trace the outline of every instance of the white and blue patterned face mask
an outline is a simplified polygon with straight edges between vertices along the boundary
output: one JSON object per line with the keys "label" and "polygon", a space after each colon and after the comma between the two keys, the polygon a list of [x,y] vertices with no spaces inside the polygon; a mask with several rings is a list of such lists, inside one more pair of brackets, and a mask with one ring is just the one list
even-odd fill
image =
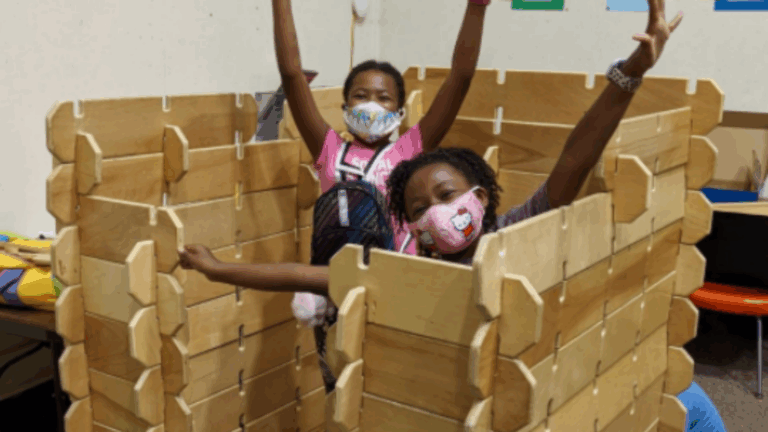
{"label": "white and blue patterned face mask", "polygon": [[391,135],[400,125],[404,117],[404,110],[402,109],[395,113],[387,110],[376,102],[371,101],[356,106],[352,108],[347,108],[344,112],[344,119],[350,133],[369,143],[373,143]]}

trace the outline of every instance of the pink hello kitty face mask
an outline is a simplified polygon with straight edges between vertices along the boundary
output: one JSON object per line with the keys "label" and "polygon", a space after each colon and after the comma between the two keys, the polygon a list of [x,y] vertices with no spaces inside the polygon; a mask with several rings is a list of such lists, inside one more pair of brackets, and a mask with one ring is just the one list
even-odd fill
{"label": "pink hello kitty face mask", "polygon": [[475,193],[479,187],[475,187],[450,203],[432,205],[417,222],[411,223],[407,226],[413,236],[417,236],[426,249],[436,250],[442,254],[452,254],[457,253],[465,249],[480,236],[482,229],[482,223],[485,209]]}

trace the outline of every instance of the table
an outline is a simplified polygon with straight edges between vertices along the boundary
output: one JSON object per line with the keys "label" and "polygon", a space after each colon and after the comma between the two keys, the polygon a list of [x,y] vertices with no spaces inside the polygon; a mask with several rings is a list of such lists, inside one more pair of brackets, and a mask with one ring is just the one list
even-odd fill
{"label": "table", "polygon": [[64,416],[69,403],[68,396],[62,391],[58,367],[58,361],[64,349],[63,339],[56,333],[54,312],[50,311],[23,309],[0,305],[0,333],[6,333],[28,338],[33,340],[40,341],[38,345],[13,359],[4,365],[0,365],[0,374],[5,371],[8,367],[47,346],[51,347],[54,376],[56,413],[58,432],[64,432]]}

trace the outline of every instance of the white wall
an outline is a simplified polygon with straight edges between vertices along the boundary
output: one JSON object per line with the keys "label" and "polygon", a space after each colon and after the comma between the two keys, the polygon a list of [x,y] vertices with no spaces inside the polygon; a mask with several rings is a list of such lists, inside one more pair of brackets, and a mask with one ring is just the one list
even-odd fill
{"label": "white wall", "polygon": [[[55,229],[53,220],[45,208],[45,179],[51,169],[51,159],[45,145],[44,116],[55,101],[147,95],[272,91],[279,86],[272,34],[271,0],[120,1],[40,0],[36,2],[6,2],[0,33],[0,47],[5,55],[0,68],[0,229],[30,235]],[[488,12],[479,68],[567,71],[603,73],[612,60],[629,55],[636,45],[631,34],[645,30],[646,13],[606,12],[604,0],[566,1],[567,12],[511,11],[509,1],[494,1]],[[666,0],[670,18],[679,9],[687,14],[652,75],[714,78],[726,94],[725,109],[768,112],[768,85],[765,80],[768,12],[713,12],[712,0]],[[390,61],[402,70],[411,65],[448,66],[466,2],[462,0],[368,0],[368,16],[355,30],[354,64],[370,58]],[[304,67],[321,72],[312,85],[341,85],[350,67],[351,0],[293,0]]]}

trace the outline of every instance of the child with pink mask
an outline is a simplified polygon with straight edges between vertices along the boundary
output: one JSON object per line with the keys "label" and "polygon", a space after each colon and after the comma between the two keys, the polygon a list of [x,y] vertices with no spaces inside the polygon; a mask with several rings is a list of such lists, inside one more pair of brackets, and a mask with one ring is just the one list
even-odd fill
{"label": "child with pink mask", "polygon": [[[477,65],[486,7],[491,0],[469,0],[455,46],[450,72],[429,109],[418,123],[393,142],[392,136],[398,129],[403,119],[406,93],[402,74],[389,63],[370,60],[355,66],[347,76],[343,87],[344,105],[340,108],[349,132],[356,139],[348,143],[323,120],[312,97],[308,82],[303,74],[290,0],[272,0],[275,44],[278,65],[287,101],[295,120],[298,130],[315,162],[314,167],[319,175],[322,191],[326,193],[336,182],[348,180],[365,180],[376,186],[382,193],[386,193],[386,181],[392,169],[400,162],[436,148],[454,121],[465,98]],[[331,312],[325,297],[300,292],[295,295],[293,306],[295,316],[306,325],[315,326],[321,323],[325,314]],[[396,246],[402,244],[407,235],[406,229],[394,225]],[[412,244],[405,252],[417,253]]]}
{"label": "child with pink mask", "polygon": [[[628,59],[611,64],[607,74],[609,83],[572,131],[549,177],[525,203],[497,217],[500,190],[491,167],[477,154],[470,150],[458,148],[440,149],[401,160],[386,180],[390,210],[397,223],[407,226],[407,234],[400,249],[414,244],[419,254],[457,263],[470,264],[481,236],[519,221],[570,203],[574,200],[619,124],[645,74],[657,61],[671,32],[676,28],[682,18],[680,14],[671,22],[667,24],[662,0],[649,0],[649,19],[646,33],[633,36],[640,44]],[[292,263],[270,264],[244,264],[219,262],[203,245],[190,245],[180,252],[181,267],[199,270],[210,280],[253,289],[284,292],[307,292],[328,297],[328,267]],[[308,101],[312,101],[308,90],[294,83],[293,91],[301,87]],[[330,133],[327,129],[318,128],[318,136]]]}

